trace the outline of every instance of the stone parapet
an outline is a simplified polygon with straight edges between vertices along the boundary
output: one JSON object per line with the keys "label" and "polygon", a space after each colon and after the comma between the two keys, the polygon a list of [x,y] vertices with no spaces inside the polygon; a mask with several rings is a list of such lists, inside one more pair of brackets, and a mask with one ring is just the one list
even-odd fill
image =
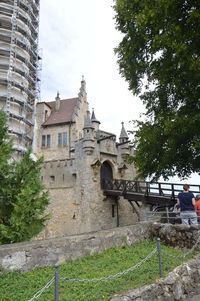
{"label": "stone parapet", "polygon": [[124,244],[130,245],[149,238],[149,222],[144,222],[135,225],[90,233],[46,240],[42,240],[0,246],[0,269],[8,271],[27,271],[37,267],[54,265],[56,263],[64,263],[65,261],[72,260],[91,254],[98,253],[115,246],[121,246]]}

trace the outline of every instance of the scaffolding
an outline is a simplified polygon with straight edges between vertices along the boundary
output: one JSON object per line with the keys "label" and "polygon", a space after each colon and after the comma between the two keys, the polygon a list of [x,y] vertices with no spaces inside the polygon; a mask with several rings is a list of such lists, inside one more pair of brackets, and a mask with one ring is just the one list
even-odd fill
{"label": "scaffolding", "polygon": [[9,133],[14,136],[14,142],[16,150],[21,151],[32,145],[33,137],[34,117],[35,105],[36,101],[40,99],[40,82],[39,73],[41,69],[41,57],[39,54],[38,46],[39,30],[39,16],[40,0],[0,0],[0,21],[1,25],[0,32],[0,82],[1,86],[0,91],[0,104],[4,109],[6,113]]}

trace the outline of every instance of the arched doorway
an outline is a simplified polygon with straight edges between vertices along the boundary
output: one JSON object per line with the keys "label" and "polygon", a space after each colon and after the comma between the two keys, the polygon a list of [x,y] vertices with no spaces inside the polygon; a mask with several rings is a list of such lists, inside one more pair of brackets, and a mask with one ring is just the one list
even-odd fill
{"label": "arched doorway", "polygon": [[113,174],[112,169],[110,165],[106,160],[101,166],[100,172],[101,180],[101,188],[103,189],[105,185],[106,182],[112,181],[113,177]]}

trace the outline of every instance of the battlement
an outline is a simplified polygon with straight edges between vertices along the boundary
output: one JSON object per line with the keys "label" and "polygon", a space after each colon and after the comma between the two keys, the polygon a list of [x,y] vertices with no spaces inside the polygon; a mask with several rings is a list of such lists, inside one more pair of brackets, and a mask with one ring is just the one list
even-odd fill
{"label": "battlement", "polygon": [[47,188],[64,188],[73,187],[75,183],[76,177],[76,173],[74,167],[74,159],[67,159],[63,160],[53,160],[45,161],[41,170],[41,179],[44,183]]}

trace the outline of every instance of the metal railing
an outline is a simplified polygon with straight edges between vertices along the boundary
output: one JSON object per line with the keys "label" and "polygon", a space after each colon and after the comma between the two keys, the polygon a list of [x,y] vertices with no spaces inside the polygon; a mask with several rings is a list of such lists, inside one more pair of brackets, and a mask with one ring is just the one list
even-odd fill
{"label": "metal railing", "polygon": [[145,264],[157,253],[158,263],[158,269],[160,277],[164,276],[163,275],[163,270],[162,266],[163,264],[163,260],[162,253],[166,255],[171,258],[178,259],[184,258],[191,254],[198,246],[200,243],[200,236],[199,236],[196,241],[194,245],[192,246],[190,250],[188,250],[180,255],[175,256],[173,255],[167,253],[169,252],[162,251],[160,238],[157,238],[157,246],[144,258],[141,261],[134,265],[128,268],[121,272],[116,273],[116,274],[98,278],[94,278],[90,279],[91,278],[84,279],[78,278],[60,277],[59,274],[59,266],[57,263],[55,266],[55,272],[54,277],[49,280],[43,288],[42,288],[30,299],[27,301],[32,301],[37,299],[49,288],[54,284],[54,299],[55,301],[59,301],[59,282],[66,282],[83,283],[88,284],[92,283],[103,282],[118,279],[116,278],[122,277],[135,270],[140,268],[141,266]]}

